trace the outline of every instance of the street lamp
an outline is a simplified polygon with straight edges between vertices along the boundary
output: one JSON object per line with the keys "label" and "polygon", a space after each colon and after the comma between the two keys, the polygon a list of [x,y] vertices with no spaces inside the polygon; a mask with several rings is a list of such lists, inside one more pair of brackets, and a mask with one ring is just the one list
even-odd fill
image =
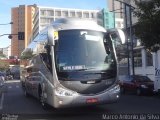
{"label": "street lamp", "polygon": [[6,25],[13,24],[13,22],[9,22],[11,23],[0,24],[1,25]]}
{"label": "street lamp", "polygon": [[[11,34],[3,34],[1,35],[0,36],[1,37],[7,35],[8,35],[8,38],[11,39],[12,38]],[[13,24],[12,20],[10,23],[0,24],[1,25],[6,25]]]}
{"label": "street lamp", "polygon": [[[0,37],[7,35],[8,35],[8,38],[11,39],[12,39],[12,36],[14,35],[18,35],[18,39],[21,40],[25,39],[24,38],[24,32],[18,32],[18,34],[5,34],[0,35]],[[9,22],[11,23],[1,24],[0,25],[4,25],[13,24],[13,22]]]}

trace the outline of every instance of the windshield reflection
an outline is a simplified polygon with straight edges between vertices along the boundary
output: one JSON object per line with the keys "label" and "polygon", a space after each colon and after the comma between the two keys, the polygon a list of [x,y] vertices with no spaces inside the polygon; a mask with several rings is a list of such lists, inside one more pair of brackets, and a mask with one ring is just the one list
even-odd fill
{"label": "windshield reflection", "polygon": [[107,45],[107,50],[110,50],[109,54],[107,54],[106,49],[104,45],[104,37],[104,33],[102,32],[87,30],[68,30],[64,31],[61,31],[57,34],[59,34],[59,39],[57,43],[56,44],[56,58],[56,63],[57,71],[60,72],[79,71],[83,71],[106,70],[112,68],[114,65],[115,67],[115,59],[112,48]]}

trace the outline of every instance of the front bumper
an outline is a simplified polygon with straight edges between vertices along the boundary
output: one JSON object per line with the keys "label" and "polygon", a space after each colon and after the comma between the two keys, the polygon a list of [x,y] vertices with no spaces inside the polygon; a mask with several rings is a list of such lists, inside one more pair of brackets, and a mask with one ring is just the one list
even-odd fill
{"label": "front bumper", "polygon": [[154,89],[146,88],[141,88],[142,94],[153,94],[154,93]]}
{"label": "front bumper", "polygon": [[[118,101],[120,96],[120,89],[119,85],[115,85],[117,86],[114,86],[109,89],[108,89],[102,93],[93,95],[87,95],[77,94],[79,93],[72,95],[74,96],[59,96],[55,95],[54,100],[54,107],[57,108],[71,107],[78,106],[84,106],[93,105],[104,104],[113,103]],[[90,99],[95,99],[97,100],[95,103],[95,101],[88,103],[87,100]]]}

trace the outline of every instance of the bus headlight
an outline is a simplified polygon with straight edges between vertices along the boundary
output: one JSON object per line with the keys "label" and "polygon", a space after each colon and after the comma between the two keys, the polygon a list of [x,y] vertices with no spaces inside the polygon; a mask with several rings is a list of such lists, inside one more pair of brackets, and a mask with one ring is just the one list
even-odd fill
{"label": "bus headlight", "polygon": [[141,85],[142,88],[149,88],[145,85]]}
{"label": "bus headlight", "polygon": [[117,85],[115,86],[110,90],[108,91],[115,93],[120,92],[120,87],[121,86]]}
{"label": "bus headlight", "polygon": [[75,93],[76,95],[76,93],[65,89],[61,87],[57,87],[55,90],[55,94],[59,96],[73,96]]}

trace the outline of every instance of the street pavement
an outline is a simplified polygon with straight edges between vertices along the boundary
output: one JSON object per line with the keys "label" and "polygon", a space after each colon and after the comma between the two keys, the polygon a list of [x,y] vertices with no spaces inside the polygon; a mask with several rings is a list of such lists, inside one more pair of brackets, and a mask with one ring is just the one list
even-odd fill
{"label": "street pavement", "polygon": [[23,118],[29,119],[33,118],[44,119],[53,119],[58,120],[56,119],[63,120],[72,120],[77,119],[75,120],[95,119],[99,120],[106,119],[110,119],[108,118],[103,118],[107,116],[104,115],[108,115],[123,114],[121,115],[132,114],[130,115],[136,114],[149,115],[156,114],[160,115],[160,97],[156,95],[138,96],[137,96],[133,94],[129,94],[121,95],[120,99],[117,103],[102,105],[86,107],[81,107],[71,108],[59,109],[49,108],[48,110],[44,110],[41,106],[39,102],[36,98],[32,97],[27,98],[25,97],[19,80],[11,80],[6,82],[6,89],[2,94],[0,98],[0,109],[1,119],[5,120],[6,118],[25,119]]}

